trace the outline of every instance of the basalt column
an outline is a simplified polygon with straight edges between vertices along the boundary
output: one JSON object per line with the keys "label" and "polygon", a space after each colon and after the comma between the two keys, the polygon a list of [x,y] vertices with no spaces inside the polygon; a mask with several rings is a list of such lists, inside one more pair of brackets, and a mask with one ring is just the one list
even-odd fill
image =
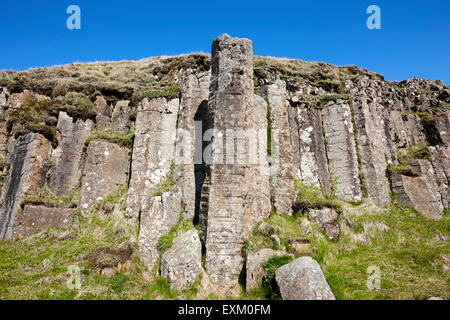
{"label": "basalt column", "polygon": [[292,149],[290,137],[290,130],[288,114],[288,110],[286,96],[286,83],[278,79],[274,84],[263,87],[262,91],[268,102],[271,121],[272,143],[271,147],[272,151],[271,157],[272,159],[271,174],[273,178],[272,182],[273,190],[273,205],[277,213],[284,215],[292,215],[292,206],[294,195],[293,162]]}
{"label": "basalt column", "polygon": [[180,192],[182,213],[185,218],[193,218],[197,207],[198,210],[201,189],[204,178],[204,166],[202,162],[202,133],[204,125],[201,120],[206,120],[208,95],[209,95],[210,73],[206,72],[199,75],[185,74],[181,80],[181,95],[177,134],[175,164],[175,179],[177,182],[177,188]]}
{"label": "basalt column", "polygon": [[[223,35],[213,41],[212,50],[212,74],[208,110],[210,123],[214,136],[212,144],[211,186],[209,192],[209,206],[207,222],[206,253],[206,267],[213,280],[224,286],[236,285],[238,281],[238,276],[243,267],[242,246],[245,240],[250,235],[253,225],[264,216],[269,215],[269,207],[264,199],[269,189],[257,174],[267,175],[266,184],[268,184],[268,174],[267,165],[256,160],[251,156],[247,157],[248,151],[255,142],[247,137],[248,130],[259,132],[266,130],[262,121],[258,121],[258,116],[252,113],[255,107],[264,106],[260,101],[255,101],[253,82],[253,66],[252,43],[247,39],[232,38],[227,35]],[[238,147],[245,145],[243,149]]]}
{"label": "basalt column", "polygon": [[46,176],[51,149],[51,143],[40,134],[30,133],[24,136],[21,136],[14,141],[11,152],[8,155],[7,162],[11,165],[3,187],[1,199],[3,204],[0,213],[0,241],[11,237],[16,213],[25,196],[35,193],[43,184]]}

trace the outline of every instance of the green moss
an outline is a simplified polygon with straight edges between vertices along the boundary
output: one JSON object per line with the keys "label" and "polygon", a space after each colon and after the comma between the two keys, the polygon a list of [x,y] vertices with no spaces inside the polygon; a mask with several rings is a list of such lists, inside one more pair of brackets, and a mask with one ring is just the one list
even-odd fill
{"label": "green moss", "polygon": [[275,272],[281,267],[291,262],[294,259],[290,256],[278,256],[270,258],[267,262],[263,264],[263,266],[266,272],[266,275],[263,281],[262,288],[265,293],[265,298],[273,300],[281,300],[281,295],[279,292],[275,279]]}
{"label": "green moss", "polygon": [[401,150],[398,153],[398,160],[400,164],[405,165],[409,165],[409,162],[413,159],[424,159],[431,160],[431,153],[427,150],[428,146],[428,144],[421,145],[411,144],[406,152]]}
{"label": "green moss", "polygon": [[146,98],[149,100],[157,98],[161,98],[172,99],[179,98],[180,92],[180,88],[179,88],[175,86],[168,86],[170,87],[162,88],[154,88],[139,92],[133,96],[132,103],[130,104],[134,105]]}
{"label": "green moss", "polygon": [[95,120],[96,114],[94,105],[91,101],[85,94],[78,92],[68,92],[62,99],[57,102],[57,107],[59,111],[64,111],[70,116],[74,118],[89,119]]}
{"label": "green moss", "polygon": [[12,111],[8,119],[9,124],[11,127],[15,124],[21,125],[12,132],[16,138],[19,136],[34,132],[41,134],[51,141],[54,147],[56,146],[56,127],[57,119],[53,114],[55,106],[55,102],[47,99],[39,101],[31,97],[29,100],[25,102],[18,108]]}
{"label": "green moss", "polygon": [[177,225],[171,229],[169,233],[165,235],[162,235],[158,240],[157,247],[158,251],[161,255],[165,252],[172,247],[173,241],[181,232],[187,231],[193,229],[194,227],[193,223],[191,219],[186,219],[181,218]]}
{"label": "green moss", "polygon": [[86,147],[92,141],[100,141],[113,143],[127,148],[132,149],[134,141],[135,132],[132,130],[125,134],[122,134],[111,131],[106,131],[94,130],[86,141],[85,143]]}
{"label": "green moss", "polygon": [[396,175],[400,174],[402,175],[414,177],[419,176],[419,172],[418,174],[410,165],[400,164],[396,165],[390,164],[388,164],[387,169],[387,175],[390,179]]}
{"label": "green moss", "polygon": [[174,174],[175,166],[174,162],[172,162],[169,171],[163,179],[151,189],[151,196],[153,197],[162,196],[164,193],[169,192],[175,192],[175,185],[176,183]]}
{"label": "green moss", "polygon": [[318,187],[307,186],[297,179],[294,180],[294,185],[296,193],[296,199],[294,203],[294,208],[300,213],[304,213],[308,209],[321,209],[326,207],[335,209],[336,211],[341,212],[342,208],[339,202],[332,196],[327,198],[323,196],[321,191]]}
{"label": "green moss", "polygon": [[35,193],[31,195],[26,196],[23,201],[23,205],[40,205],[49,207],[64,208],[77,208],[80,202],[81,197],[79,188],[74,189],[62,195],[57,195],[53,193],[48,185],[46,184]]}

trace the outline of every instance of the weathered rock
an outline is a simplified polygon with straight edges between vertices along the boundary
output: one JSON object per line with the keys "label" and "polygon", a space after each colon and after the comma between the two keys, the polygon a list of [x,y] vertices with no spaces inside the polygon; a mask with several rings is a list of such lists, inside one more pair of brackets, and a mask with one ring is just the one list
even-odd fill
{"label": "weathered rock", "polygon": [[183,76],[181,83],[181,95],[176,144],[175,169],[175,176],[177,183],[177,188],[181,195],[181,201],[182,211],[185,218],[190,218],[194,217],[196,209],[198,210],[201,191],[204,179],[203,152],[203,121],[206,121],[210,78],[210,72],[206,72],[196,76],[189,73]]}
{"label": "weathered rock", "polygon": [[131,169],[131,176],[127,201],[127,214],[131,217],[137,217],[145,200],[151,193],[152,188],[164,178],[169,171],[175,156],[175,146],[177,117],[179,105],[179,99],[168,101],[164,98],[157,98],[150,101],[144,99],[138,107],[138,113],[137,115]]}
{"label": "weathered rock", "polygon": [[130,116],[131,110],[129,106],[130,101],[126,100],[127,101],[118,101],[115,106],[114,110],[111,117],[111,130],[115,132],[121,134],[129,133],[131,124],[130,120]]}
{"label": "weathered rock", "polygon": [[111,125],[111,118],[112,110],[111,106],[107,103],[103,96],[97,96],[95,103],[96,111],[96,129],[101,130],[109,130]]}
{"label": "weathered rock", "polygon": [[121,147],[115,144],[101,141],[90,141],[87,151],[87,157],[83,173],[81,184],[81,208],[88,209],[94,201],[99,201],[103,200],[109,195],[117,191],[119,186],[126,185],[128,181],[129,159],[129,149]]}
{"label": "weathered rock", "polygon": [[[255,172],[263,169],[264,164],[258,164],[246,163],[244,153],[234,151],[234,142],[247,145],[249,140],[245,138],[239,139],[241,135],[237,135],[238,131],[257,127],[261,122],[255,122],[255,118],[262,115],[252,115],[252,107],[259,104],[255,102],[253,83],[253,58],[251,41],[247,39],[232,38],[227,35],[223,35],[213,41],[212,50],[212,75],[208,108],[209,120],[209,127],[214,129],[214,137],[212,145],[213,163],[211,167],[211,187],[209,194],[206,246],[206,268],[214,281],[224,286],[232,286],[237,285],[237,277],[243,266],[243,260],[241,249],[244,241],[249,235],[256,222],[266,213],[254,210],[265,206],[258,202],[262,195],[256,185]],[[233,149],[229,148],[230,143]]]}
{"label": "weathered rock", "polygon": [[7,123],[6,121],[1,121],[0,119],[0,152],[5,152],[7,149],[8,136]]}
{"label": "weathered rock", "polygon": [[359,175],[358,164],[351,112],[348,103],[339,100],[336,102],[331,102],[324,107],[323,112],[323,118],[328,160],[331,175],[337,178],[336,185],[337,189],[335,193],[340,198],[347,201],[360,201],[362,196]]}
{"label": "weathered rock", "polygon": [[279,251],[266,248],[255,253],[249,252],[247,257],[246,264],[246,291],[248,292],[256,287],[261,284],[266,272],[263,266],[270,258],[277,256],[289,256],[293,257],[293,254],[288,254],[283,251]]}
{"label": "weathered rock", "polygon": [[442,203],[445,208],[450,208],[450,148],[448,145],[445,147],[441,146],[429,147],[428,149],[432,156],[432,161],[435,171],[436,176],[442,199]]}
{"label": "weathered rock", "polygon": [[272,160],[271,173],[272,177],[273,205],[277,213],[284,215],[293,215],[292,207],[294,196],[293,159],[289,125],[288,108],[286,101],[286,82],[279,80],[274,84],[263,87],[262,92],[267,99],[269,105],[272,124],[271,128],[272,132],[272,152],[271,156]]}
{"label": "weathered rock", "polygon": [[297,135],[299,139],[299,156],[296,162],[297,175],[304,184],[321,188],[323,194],[328,194],[330,190],[330,178],[328,168],[328,164],[326,156],[324,139],[323,134],[322,116],[319,109],[309,109],[298,107],[295,110],[295,121],[298,127]]}
{"label": "weathered rock", "polygon": [[389,127],[391,136],[397,148],[401,149],[405,149],[409,146],[407,133],[401,116],[401,113],[397,111],[391,111],[389,114]]}
{"label": "weathered rock", "polygon": [[10,163],[10,168],[2,189],[2,195],[1,199],[3,204],[1,208],[0,217],[0,240],[11,237],[16,212],[25,196],[34,193],[43,186],[48,167],[48,160],[52,149],[51,143],[40,134],[30,133],[15,140],[12,146],[11,152],[7,155],[7,163]]}
{"label": "weathered rock", "polygon": [[438,220],[442,219],[442,208],[440,202],[436,201],[434,193],[430,188],[426,178],[422,177],[410,177],[402,175],[397,175],[392,178],[392,187],[400,204],[410,207],[420,212],[425,216],[431,219]]}
{"label": "weathered rock", "polygon": [[339,214],[334,209],[330,208],[324,208],[320,209],[308,209],[308,215],[313,222],[333,241],[338,239],[340,231],[338,221]]}
{"label": "weathered rock", "polygon": [[437,183],[435,170],[429,161],[424,159],[413,159],[410,164],[414,172],[419,172],[424,179],[432,196],[432,200],[430,202],[436,203],[441,212],[444,208],[442,204],[441,191]]}
{"label": "weathered rock", "polygon": [[168,251],[164,253],[161,259],[161,275],[165,277],[172,288],[178,290],[187,289],[189,285],[196,281],[202,272],[201,251],[201,243],[197,231],[193,229],[182,234],[174,239],[172,247]]}
{"label": "weathered rock", "polygon": [[166,234],[178,223],[181,213],[181,209],[178,195],[171,193],[164,193],[162,196],[147,198],[141,210],[140,223],[139,242],[141,258],[149,267],[151,269],[159,257],[159,254],[157,248],[158,241],[161,236]]}
{"label": "weathered rock", "polygon": [[275,274],[275,278],[281,293],[283,300],[336,300],[324,276],[318,263],[310,257],[300,257],[292,262],[279,268]]}
{"label": "weathered rock", "polygon": [[31,206],[27,205],[21,214],[16,217],[14,224],[12,236],[15,239],[28,237],[47,227],[68,228],[71,224],[76,213],[76,209],[56,208],[51,208],[43,206]]}
{"label": "weathered rock", "polygon": [[384,206],[390,204],[390,193],[389,183],[386,174],[386,170],[387,166],[385,158],[385,151],[382,134],[383,130],[380,117],[378,113],[378,106],[379,102],[377,97],[371,94],[374,89],[370,88],[365,90],[363,89],[359,90],[354,93],[352,106],[357,136],[360,161],[361,161],[361,168],[367,187],[368,194],[378,206]]}
{"label": "weathered rock", "polygon": [[404,125],[409,144],[422,145],[426,144],[426,137],[424,129],[422,125],[420,117],[416,114],[407,114],[404,118]]}
{"label": "weathered rock", "polygon": [[64,194],[73,189],[79,186],[82,169],[82,161],[84,145],[91,132],[93,125],[91,120],[84,121],[79,118],[75,123],[73,119],[64,112],[60,112],[57,126],[59,143],[57,148],[53,151],[52,156],[54,164],[51,171],[49,186],[55,194]]}
{"label": "weathered rock", "polygon": [[381,133],[383,141],[385,154],[386,156],[386,160],[388,164],[398,164],[397,149],[395,142],[394,143],[395,138],[391,129],[391,123],[390,114],[388,110],[382,105],[377,105],[377,111],[380,117]]}

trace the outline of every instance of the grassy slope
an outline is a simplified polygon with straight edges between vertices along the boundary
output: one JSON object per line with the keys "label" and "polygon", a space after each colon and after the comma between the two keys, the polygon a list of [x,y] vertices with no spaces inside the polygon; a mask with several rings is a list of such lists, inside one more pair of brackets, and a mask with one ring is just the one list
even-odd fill
{"label": "grassy slope", "polygon": [[[431,221],[409,209],[399,209],[394,206],[382,210],[366,202],[356,207],[340,201],[343,211],[340,218],[342,233],[340,239],[334,243],[330,241],[305,216],[283,217],[273,213],[266,223],[279,228],[275,232],[283,242],[292,237],[304,237],[311,240],[314,258],[319,262],[334,293],[338,299],[423,299],[433,295],[450,299],[449,255],[450,221],[447,214],[441,222]],[[125,242],[133,243],[136,232],[136,226],[124,226],[123,207],[126,192],[119,195],[110,197],[87,214],[78,216],[70,230],[48,229],[28,239],[0,243],[0,299],[156,299],[195,298],[199,281],[184,293],[171,290],[166,281],[154,272],[149,272],[135,255],[132,260],[133,264],[130,273],[122,272],[109,278],[100,274],[98,267],[87,261],[85,257],[99,247],[116,247]],[[82,290],[67,290],[67,268],[71,265],[78,265],[82,271]],[[372,264],[381,268],[381,291],[371,291],[366,288],[367,269]],[[247,250],[256,250],[265,246],[273,246],[269,236],[260,234],[256,229],[247,246]],[[264,299],[266,293],[261,287],[241,297],[247,299]],[[186,229],[186,221],[176,227],[181,230]]]}

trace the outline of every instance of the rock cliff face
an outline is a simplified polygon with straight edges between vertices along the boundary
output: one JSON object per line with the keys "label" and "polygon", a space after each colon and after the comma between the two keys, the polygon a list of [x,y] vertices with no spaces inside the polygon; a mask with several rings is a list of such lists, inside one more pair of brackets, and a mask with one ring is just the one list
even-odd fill
{"label": "rock cliff face", "polygon": [[[25,72],[0,72],[9,84],[0,87],[0,184],[1,190],[0,239],[27,237],[47,226],[66,227],[73,219],[76,209],[29,206],[24,199],[47,187],[56,195],[79,193],[77,208],[86,212],[123,188],[128,189],[124,219],[139,223],[138,247],[141,258],[150,268],[162,261],[161,272],[176,289],[187,288],[202,273],[215,285],[236,289],[239,275],[245,268],[245,243],[259,223],[269,217],[271,211],[288,216],[293,215],[296,201],[294,182],[313,187],[325,196],[351,202],[370,201],[381,208],[394,202],[411,207],[430,219],[440,220],[450,204],[450,88],[439,81],[412,79],[399,82],[385,82],[382,76],[351,66],[342,67],[284,59],[254,57],[250,40],[222,35],[213,41],[211,56],[196,54],[176,57],[154,58],[134,63],[117,64],[116,78],[109,78],[106,74],[97,79],[79,76],[81,65],[32,70]],[[296,261],[277,272],[276,279],[281,285],[281,295],[289,299],[306,298],[335,299],[315,262],[305,259]],[[338,212],[331,207],[310,209],[309,218],[333,241],[339,237]],[[197,225],[201,235],[191,230],[176,238],[172,248],[164,253],[160,240],[186,219]],[[248,262],[250,287],[255,287],[263,276],[263,260],[253,264]],[[264,260],[280,253],[266,250]],[[302,293],[296,288],[306,282],[308,287]],[[292,274],[299,274],[297,281],[290,279]]]}

